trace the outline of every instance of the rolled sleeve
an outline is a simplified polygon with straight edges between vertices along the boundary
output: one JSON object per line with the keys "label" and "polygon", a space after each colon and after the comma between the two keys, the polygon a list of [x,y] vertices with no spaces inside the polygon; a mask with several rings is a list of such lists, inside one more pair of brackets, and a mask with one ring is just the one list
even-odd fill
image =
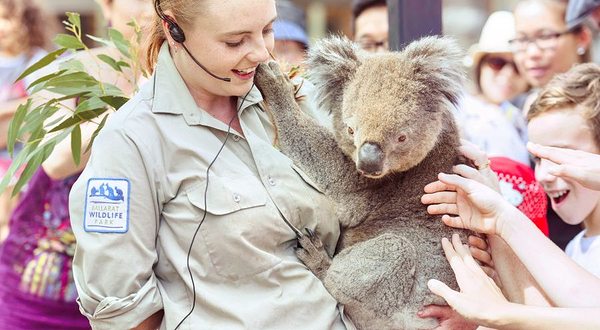
{"label": "rolled sleeve", "polygon": [[[163,307],[157,279],[152,269],[158,260],[156,245],[159,217],[158,183],[154,181],[156,171],[149,153],[138,138],[121,125],[117,124],[105,127],[96,140],[89,163],[70,192],[70,212],[72,227],[77,240],[77,245],[73,263],[73,275],[79,295],[78,302],[82,313],[88,318],[93,329],[130,329],[138,325]],[[95,178],[128,180],[130,184],[128,214],[128,226],[126,233],[104,233],[84,230],[84,214],[88,181]]]}

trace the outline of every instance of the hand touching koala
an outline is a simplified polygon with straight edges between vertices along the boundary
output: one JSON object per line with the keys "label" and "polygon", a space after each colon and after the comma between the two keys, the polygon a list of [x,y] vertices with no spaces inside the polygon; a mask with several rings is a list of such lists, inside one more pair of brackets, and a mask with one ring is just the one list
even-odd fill
{"label": "hand touching koala", "polygon": [[274,120],[281,150],[297,164],[334,202],[342,233],[333,260],[327,255],[316,233],[309,232],[298,239],[302,247],[296,254],[315,275],[320,278],[333,297],[343,304],[349,317],[360,329],[424,329],[438,326],[435,318],[417,318],[417,311],[429,304],[445,305],[444,301],[427,290],[427,280],[435,277],[458,288],[453,273],[444,256],[440,242],[442,237],[449,237],[456,232],[466,238],[465,231],[448,228],[427,212],[426,208],[420,201],[424,185],[435,180],[438,173],[451,171],[454,165],[467,163],[459,151],[459,135],[451,111],[460,97],[464,74],[461,68],[462,53],[454,41],[446,38],[428,37],[410,44],[403,52],[371,55],[360,51],[347,39],[334,37],[325,40],[310,50],[308,63],[320,106],[332,114],[334,130],[330,132],[300,111],[293,94],[294,89],[276,63],[262,64],[257,71],[256,83],[265,96],[266,107]]}

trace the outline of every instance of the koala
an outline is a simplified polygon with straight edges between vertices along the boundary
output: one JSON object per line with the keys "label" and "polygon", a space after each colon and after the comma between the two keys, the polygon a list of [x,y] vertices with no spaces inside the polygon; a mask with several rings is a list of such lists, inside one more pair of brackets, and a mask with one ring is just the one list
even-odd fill
{"label": "koala", "polygon": [[331,295],[344,305],[346,313],[359,329],[429,329],[438,326],[436,318],[422,319],[415,316],[418,310],[429,304],[447,305],[444,300],[429,291],[426,284],[429,279],[436,278],[458,289],[454,275],[443,253],[440,240],[457,232],[466,237],[467,232],[446,227],[437,216],[429,215],[420,200],[425,185],[436,180],[439,172],[451,172],[453,166],[467,161],[459,154],[459,134],[452,112],[461,96],[465,76],[461,64],[462,52],[453,40],[440,37],[426,37],[407,46],[404,51],[384,54],[366,54],[346,38],[329,37],[310,50],[307,62],[321,108],[330,111],[333,123],[333,132],[326,129],[300,110],[294,98],[294,87],[275,62],[259,65],[255,83],[263,93],[266,110],[270,112],[275,125],[281,150],[297,164],[333,202],[342,231],[334,256],[330,259],[317,234],[310,231],[299,236],[298,256],[313,273],[320,278]]}

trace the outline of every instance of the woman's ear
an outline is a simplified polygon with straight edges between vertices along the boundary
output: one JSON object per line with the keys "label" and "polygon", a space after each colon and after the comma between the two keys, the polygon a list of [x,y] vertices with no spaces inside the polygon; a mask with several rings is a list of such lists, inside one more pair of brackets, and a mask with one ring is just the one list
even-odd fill
{"label": "woman's ear", "polygon": [[590,49],[592,38],[592,34],[591,30],[587,27],[583,26],[581,31],[577,36],[577,47],[583,47],[587,53]]}

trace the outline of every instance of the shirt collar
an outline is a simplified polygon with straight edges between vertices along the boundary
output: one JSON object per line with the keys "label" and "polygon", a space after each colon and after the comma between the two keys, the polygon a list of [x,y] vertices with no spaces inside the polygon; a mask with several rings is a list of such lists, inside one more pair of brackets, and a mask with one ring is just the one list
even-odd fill
{"label": "shirt collar", "polygon": [[[202,117],[208,114],[197,106],[192,96],[177,69],[169,52],[168,45],[165,41],[160,50],[154,74],[153,99],[152,111],[155,113],[162,113],[179,114],[183,115],[188,125],[197,125],[202,123]],[[247,108],[262,101],[263,99],[262,95],[255,85],[246,97],[240,113]],[[240,104],[244,96],[238,97],[238,108]]]}

